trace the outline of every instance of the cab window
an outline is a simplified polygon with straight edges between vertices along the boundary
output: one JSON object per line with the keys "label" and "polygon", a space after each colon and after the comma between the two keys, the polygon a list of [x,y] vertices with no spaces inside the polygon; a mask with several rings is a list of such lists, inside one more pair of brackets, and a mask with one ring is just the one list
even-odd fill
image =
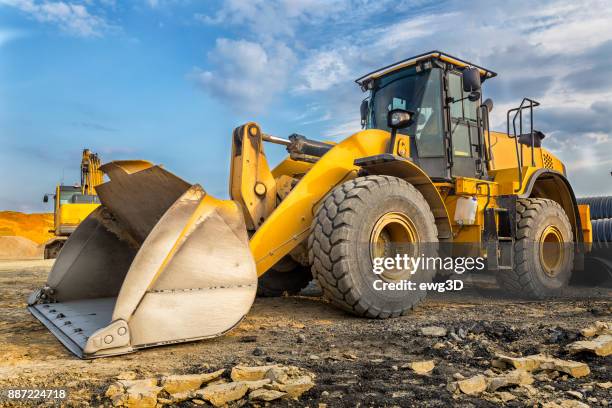
{"label": "cab window", "polygon": [[449,106],[451,119],[451,130],[453,150],[453,155],[457,157],[473,157],[472,146],[477,142],[476,113],[480,101],[473,102],[462,98],[467,98],[468,94],[463,92],[462,77],[460,74],[452,72],[448,76],[448,96],[453,98],[454,102],[449,102]]}

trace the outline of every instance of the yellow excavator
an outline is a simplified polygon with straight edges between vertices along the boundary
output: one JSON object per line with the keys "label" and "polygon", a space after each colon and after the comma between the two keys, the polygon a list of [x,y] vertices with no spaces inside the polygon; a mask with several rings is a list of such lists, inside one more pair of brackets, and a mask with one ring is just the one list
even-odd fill
{"label": "yellow excavator", "polygon": [[[430,284],[441,266],[407,268],[389,267],[381,273],[374,270],[374,260],[404,257],[482,257],[505,291],[524,297],[544,298],[561,293],[574,269],[580,274],[580,261],[592,235],[588,205],[578,205],[562,162],[542,146],[543,133],[534,128],[536,101],[525,98],[518,107],[508,111],[506,133],[488,129],[492,100],[482,101],[482,83],[496,76],[494,72],[436,50],[384,67],[355,81],[368,96],[360,105],[362,129],[337,143],[319,142],[294,133],[286,139],[264,133],[253,121],[233,130],[228,201],[211,197],[200,185],[189,183],[161,167],[145,161],[114,161],[100,167],[111,180],[95,188],[103,204],[81,223],[67,241],[44,286],[29,297],[29,310],[80,358],[92,358],[126,353],[147,347],[220,336],[235,327],[248,312],[259,288],[297,290],[313,276],[331,303],[355,315],[373,318],[389,318],[406,314],[427,295],[421,284]],[[263,142],[285,145],[289,155],[273,168],[268,165]],[[380,290],[381,283],[396,286],[411,281],[418,290]]]}
{"label": "yellow excavator", "polygon": [[[88,149],[83,149],[80,168],[81,176],[80,185],[73,186],[60,184],[56,186],[56,190],[53,195],[54,205],[54,229],[50,231],[55,236],[45,243],[44,254],[45,259],[55,259],[68,238],[76,229],[81,222],[101,204],[95,190],[98,185],[102,184],[104,175],[100,168],[101,162],[99,156]],[[47,203],[51,194],[46,194],[43,198],[43,202]]]}

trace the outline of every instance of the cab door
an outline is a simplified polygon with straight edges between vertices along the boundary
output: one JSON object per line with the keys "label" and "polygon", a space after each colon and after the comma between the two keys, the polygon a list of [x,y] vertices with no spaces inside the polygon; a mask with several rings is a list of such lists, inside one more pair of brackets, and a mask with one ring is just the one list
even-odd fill
{"label": "cab door", "polygon": [[479,101],[473,102],[465,98],[468,96],[463,90],[461,74],[452,71],[447,73],[447,77],[446,90],[447,88],[448,130],[451,141],[451,176],[456,177],[458,176],[476,178],[478,177],[476,162],[478,156],[479,142],[477,118],[476,113],[479,105]]}

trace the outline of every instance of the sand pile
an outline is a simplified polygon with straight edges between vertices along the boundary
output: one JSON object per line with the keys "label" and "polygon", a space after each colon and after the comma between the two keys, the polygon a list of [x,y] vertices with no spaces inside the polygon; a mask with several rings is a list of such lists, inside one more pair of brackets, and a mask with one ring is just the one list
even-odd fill
{"label": "sand pile", "polygon": [[44,254],[44,245],[40,245],[24,237],[18,236],[0,236],[0,260],[36,259],[42,259]]}
{"label": "sand pile", "polygon": [[38,244],[43,244],[54,236],[48,231],[53,229],[53,214],[47,213],[26,214],[18,212],[8,211],[2,211],[0,214],[0,237],[5,236],[13,236],[24,237]]}
{"label": "sand pile", "polygon": [[31,214],[9,211],[0,212],[0,259],[42,259],[44,250],[44,243],[53,237],[49,230],[53,229],[53,214],[45,213]]}

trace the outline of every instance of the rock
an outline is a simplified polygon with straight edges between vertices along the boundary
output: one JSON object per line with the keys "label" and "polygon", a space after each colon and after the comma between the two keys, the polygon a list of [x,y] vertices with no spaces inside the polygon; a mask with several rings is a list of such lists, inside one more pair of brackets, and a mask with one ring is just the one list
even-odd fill
{"label": "rock", "polygon": [[284,392],[291,398],[296,398],[300,396],[305,392],[311,389],[315,385],[312,378],[308,374],[300,377],[287,380],[285,383],[274,383],[270,386],[279,391]]}
{"label": "rock", "polygon": [[596,321],[593,325],[584,328],[579,332],[585,337],[592,337],[599,334],[612,334],[612,322],[608,323],[600,321]]}
{"label": "rock", "polygon": [[252,391],[249,395],[249,400],[256,401],[263,401],[267,402],[275,400],[284,397],[286,393],[279,391],[271,389],[259,389]]}
{"label": "rock", "polygon": [[543,403],[542,408],[588,408],[590,407],[586,404],[579,401],[573,400],[562,400],[558,402],[560,403],[552,402]]}
{"label": "rock", "polygon": [[608,381],[609,382],[605,382],[597,383],[597,386],[601,388],[606,389],[612,388],[612,382]]}
{"label": "rock", "polygon": [[454,384],[456,385],[449,385],[449,390],[453,392],[458,390],[465,394],[470,395],[476,395],[480,394],[486,390],[487,386],[486,380],[483,375],[477,375],[467,379],[456,381]]}
{"label": "rock", "polygon": [[[192,391],[186,391],[184,392],[180,392],[172,394],[170,394],[171,399],[170,397],[171,403],[172,403],[176,404],[190,399],[194,397],[194,392]],[[157,401],[161,403],[160,399]]]}
{"label": "rock", "polygon": [[245,396],[249,389],[248,385],[243,382],[230,382],[232,383],[217,384],[209,385],[202,389],[196,391],[195,395],[209,402],[213,405],[217,407],[223,406],[229,402],[238,400]]}
{"label": "rock", "polygon": [[542,355],[533,355],[525,357],[518,357],[518,358],[502,355],[498,355],[497,360],[512,366],[517,369],[528,371],[555,370],[566,373],[576,378],[582,377],[589,374],[590,370],[587,364],[570,360],[564,360]]}
{"label": "rock", "polygon": [[545,373],[540,373],[533,376],[538,381],[542,382],[551,381],[551,378]]}
{"label": "rock", "polygon": [[516,399],[516,396],[509,392],[505,391],[500,391],[502,392],[497,392],[496,395],[502,402],[507,402]]}
{"label": "rock", "polygon": [[582,393],[581,393],[577,391],[571,390],[570,391],[566,391],[567,394],[573,397],[581,400],[583,397]]}
{"label": "rock", "polygon": [[239,342],[244,343],[252,343],[257,342],[257,336],[251,335],[247,336],[243,336],[239,338]]}
{"label": "rock", "polygon": [[421,328],[421,334],[425,336],[432,337],[442,337],[446,336],[447,332],[447,329],[443,327],[435,326],[429,326]]}
{"label": "rock", "polygon": [[105,396],[111,399],[113,399],[116,395],[125,393],[125,387],[121,384],[122,383],[116,382],[109,386],[105,392]]}
{"label": "rock", "polygon": [[289,375],[287,371],[284,367],[273,367],[265,373],[265,378],[272,382],[276,382],[283,383],[289,379]]}
{"label": "rock", "polygon": [[305,343],[306,339],[306,336],[304,334],[300,333],[299,333],[297,337],[297,343]]}
{"label": "rock", "polygon": [[125,389],[124,398],[121,398],[122,404],[127,407],[150,408],[156,407],[157,403],[157,396],[162,389],[163,388],[157,386],[157,381],[154,377],[150,379],[138,380],[120,380],[119,383],[124,383]]}
{"label": "rock", "polygon": [[359,358],[355,355],[350,353],[343,353],[343,357],[348,359],[351,360],[355,360]]}
{"label": "rock", "polygon": [[122,372],[115,377],[119,380],[135,380],[137,376],[137,373],[133,371],[124,371],[126,372]]}
{"label": "rock", "polygon": [[318,360],[321,358],[318,355],[312,354],[310,356],[309,354],[309,359],[312,360]]}
{"label": "rock", "polygon": [[194,391],[201,388],[202,384],[207,383],[221,376],[225,372],[225,368],[211,373],[180,375],[172,375],[164,377],[161,382],[163,389],[170,394],[182,393],[190,391]]}
{"label": "rock", "polygon": [[595,404],[599,402],[599,400],[597,398],[593,397],[588,397],[587,400],[588,402],[593,403]]}
{"label": "rock", "polygon": [[495,368],[502,369],[506,369],[508,368],[508,364],[504,361],[498,358],[496,358],[491,361],[491,366]]}
{"label": "rock", "polygon": [[206,404],[206,401],[196,398],[194,399],[192,399],[191,402],[197,405],[202,405]]}
{"label": "rock", "polygon": [[461,380],[465,379],[465,375],[464,377],[461,373],[458,372],[453,374],[453,378],[457,380]]}
{"label": "rock", "polygon": [[424,361],[420,361],[412,362],[408,363],[408,367],[416,373],[420,375],[428,374],[429,373],[435,368],[435,364],[433,360],[428,360]]}
{"label": "rock", "polygon": [[431,347],[435,350],[439,350],[444,348],[445,346],[445,344],[441,342],[438,342],[436,343]]}
{"label": "rock", "polygon": [[600,356],[604,357],[612,354],[612,335],[600,335],[592,340],[587,340],[577,341],[572,343],[567,346],[567,350],[571,353],[576,353],[586,351],[588,351]]}
{"label": "rock", "polygon": [[554,370],[566,373],[570,375],[575,378],[583,377],[589,374],[590,370],[587,364],[570,360],[564,360],[552,358],[541,359],[540,369],[547,370]]}
{"label": "rock", "polygon": [[261,356],[265,354],[265,353],[261,348],[257,347],[253,350],[252,354],[255,356]]}
{"label": "rock", "polygon": [[488,379],[487,391],[492,392],[496,391],[501,388],[516,385],[528,385],[533,384],[534,380],[532,376],[527,371],[521,370],[514,370],[504,374]]}
{"label": "rock", "polygon": [[514,357],[502,355],[497,355],[496,358],[492,364],[495,367],[503,369],[509,365],[517,369],[528,371],[533,371],[539,368],[540,363],[538,359],[533,358],[537,356],[521,357]]}
{"label": "rock", "polygon": [[157,402],[157,396],[163,388],[157,386],[157,379],[153,378],[138,380],[119,380],[111,385],[105,392],[105,396],[111,399],[114,406],[120,406],[144,408],[152,408],[156,406]]}
{"label": "rock", "polygon": [[261,380],[265,378],[267,372],[271,369],[277,367],[277,365],[251,366],[246,366],[238,365],[232,368],[230,376],[233,381],[254,381]]}
{"label": "rock", "polygon": [[246,384],[250,392],[261,388],[268,384],[272,382],[268,379],[262,379],[264,380],[250,381],[242,381],[242,383]]}

